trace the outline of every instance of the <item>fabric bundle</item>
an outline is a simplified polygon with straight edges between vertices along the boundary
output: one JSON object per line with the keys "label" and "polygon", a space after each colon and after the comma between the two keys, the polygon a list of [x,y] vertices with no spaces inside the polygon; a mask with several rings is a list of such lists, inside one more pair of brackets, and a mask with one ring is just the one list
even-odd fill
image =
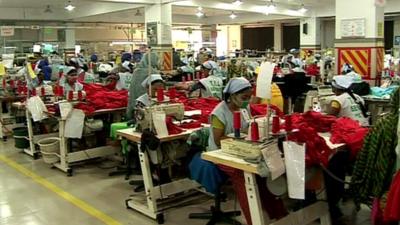
{"label": "fabric bundle", "polygon": [[397,90],[392,97],[392,112],[386,117],[380,119],[365,138],[363,148],[358,154],[354,169],[350,188],[351,188],[356,205],[359,209],[361,203],[371,206],[374,198],[380,199],[389,188],[395,169],[396,160],[397,156],[395,151],[398,139],[397,134],[397,127],[399,116],[398,110],[399,108],[399,90]]}
{"label": "fabric bundle", "polygon": [[351,152],[351,159],[355,159],[356,155],[360,151],[362,147],[364,142],[364,138],[368,133],[369,129],[361,127],[358,122],[348,118],[339,118],[332,126],[331,136],[330,141],[334,144],[345,143]]}
{"label": "fabric bundle", "polygon": [[84,84],[84,89],[86,93],[86,104],[82,103],[75,106],[75,108],[83,110],[87,114],[91,114],[96,110],[105,109],[109,109],[122,108],[127,106],[128,102],[128,93],[126,90],[116,91],[111,91],[106,87],[96,84]]}
{"label": "fabric bundle", "polygon": [[306,74],[308,75],[315,76],[320,75],[320,69],[317,65],[313,64],[312,64],[308,66],[307,66],[306,70]]}

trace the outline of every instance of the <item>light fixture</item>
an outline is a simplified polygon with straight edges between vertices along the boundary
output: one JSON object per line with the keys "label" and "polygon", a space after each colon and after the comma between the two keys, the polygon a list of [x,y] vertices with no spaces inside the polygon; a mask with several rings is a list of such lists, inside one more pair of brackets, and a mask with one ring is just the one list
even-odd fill
{"label": "light fixture", "polygon": [[237,16],[232,10],[232,13],[228,16],[232,19],[238,18],[237,17]]}
{"label": "light fixture", "polygon": [[196,16],[199,17],[199,18],[204,16],[204,13],[201,11],[197,11]]}
{"label": "light fixture", "polygon": [[71,2],[72,1],[68,1],[68,3],[65,7],[66,10],[69,11],[73,11],[75,8],[74,4],[73,6]]}
{"label": "light fixture", "polygon": [[53,12],[50,7],[50,5],[47,5],[46,10],[45,8],[44,13],[52,13]]}
{"label": "light fixture", "polygon": [[271,0],[267,6],[266,9],[265,14],[268,15],[272,13],[276,12],[276,6],[273,2],[273,0]]}
{"label": "light fixture", "polygon": [[304,4],[302,4],[300,9],[298,11],[303,14],[307,12],[308,10],[309,9],[305,8]]}
{"label": "light fixture", "polygon": [[243,4],[242,0],[235,0],[232,4],[236,6],[241,6],[239,5]]}
{"label": "light fixture", "polygon": [[143,16],[142,12],[138,9],[137,9],[136,13],[133,15],[138,17],[139,16]]}
{"label": "light fixture", "polygon": [[198,8],[198,11],[202,11],[203,9],[200,5]]}

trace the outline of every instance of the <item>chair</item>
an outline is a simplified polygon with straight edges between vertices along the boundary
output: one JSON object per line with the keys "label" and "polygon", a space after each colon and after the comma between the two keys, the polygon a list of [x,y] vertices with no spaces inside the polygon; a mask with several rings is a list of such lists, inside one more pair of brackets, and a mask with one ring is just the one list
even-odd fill
{"label": "chair", "polygon": [[[222,211],[221,206],[222,202],[226,201],[226,196],[221,191],[221,185],[219,185],[214,195],[214,205],[210,207],[210,211],[205,213],[193,213],[189,214],[189,219],[208,219],[207,225],[214,225],[218,223],[222,222],[226,224],[239,225],[241,224],[234,219],[234,217],[242,215],[240,211],[234,211],[226,212]],[[201,129],[203,130],[198,131],[193,135],[189,139],[188,143],[190,146],[190,155],[194,156],[197,152],[201,151],[205,151],[207,146],[207,142],[209,134],[209,130],[206,128]],[[203,182],[197,181],[201,184]]]}

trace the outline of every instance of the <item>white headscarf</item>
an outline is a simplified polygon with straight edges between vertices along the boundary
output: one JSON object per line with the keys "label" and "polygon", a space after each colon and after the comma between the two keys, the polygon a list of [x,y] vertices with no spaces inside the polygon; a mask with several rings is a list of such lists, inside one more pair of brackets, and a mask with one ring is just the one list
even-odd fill
{"label": "white headscarf", "polygon": [[145,88],[147,88],[152,83],[156,81],[163,81],[163,80],[160,74],[153,74],[149,76],[140,84]]}
{"label": "white headscarf", "polygon": [[64,70],[64,74],[67,75],[69,75],[67,74],[73,70],[76,70],[76,68],[71,66],[67,66],[69,67],[65,67]]}
{"label": "white headscarf", "polygon": [[333,76],[332,86],[338,89],[348,89],[353,83],[353,78],[350,76],[343,75],[339,75],[334,77]]}
{"label": "white headscarf", "polygon": [[246,79],[242,77],[238,78],[234,78],[229,81],[225,88],[223,92],[225,94],[234,94],[242,90],[247,88],[251,88],[252,87],[249,81]]}

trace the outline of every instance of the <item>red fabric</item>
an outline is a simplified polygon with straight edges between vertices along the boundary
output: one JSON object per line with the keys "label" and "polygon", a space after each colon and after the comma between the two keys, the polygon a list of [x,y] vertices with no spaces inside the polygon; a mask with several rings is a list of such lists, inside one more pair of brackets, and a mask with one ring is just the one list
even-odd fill
{"label": "red fabric", "polygon": [[168,131],[168,134],[171,135],[179,134],[183,132],[183,129],[182,129],[173,123],[173,121],[172,117],[166,117],[166,123]]}
{"label": "red fabric", "polygon": [[110,91],[108,88],[98,84],[87,84],[83,83],[86,94],[86,104],[79,104],[74,107],[82,110],[87,114],[92,114],[95,110],[108,109],[112,109],[126,107],[128,103],[128,91],[124,90],[118,91]]}
{"label": "red fabric", "polygon": [[324,139],[318,135],[318,132],[328,132],[331,130],[331,126],[336,119],[336,117],[330,116],[323,116],[322,114],[311,111],[303,114],[294,114],[291,116],[293,129],[297,129],[300,130],[289,135],[289,140],[296,142],[302,143],[306,144],[306,166],[320,165],[320,163],[326,166],[328,165],[329,159],[332,153],[332,151],[327,145]]}
{"label": "red fabric", "polygon": [[386,207],[384,211],[384,221],[389,222],[399,222],[400,220],[400,171],[398,171],[392,182],[392,183],[388,196]]}
{"label": "red fabric", "polygon": [[198,128],[202,126],[202,123],[199,121],[193,121],[195,122],[183,123],[179,125],[176,125],[179,127],[183,129],[193,129]]}
{"label": "red fabric", "polygon": [[351,159],[355,159],[357,154],[362,148],[364,142],[364,138],[367,134],[369,130],[368,128],[364,128],[360,126],[358,122],[348,118],[340,118],[332,125],[331,138],[331,142],[335,144],[341,143],[345,143],[351,151]]}
{"label": "red fabric", "polygon": [[117,81],[114,80],[110,82],[106,85],[104,87],[111,91],[116,89]]}
{"label": "red fabric", "polygon": [[316,76],[320,74],[320,68],[316,65],[314,64],[310,64],[312,65],[307,66],[306,70],[306,74],[309,75]]}
{"label": "red fabric", "polygon": [[[246,192],[245,181],[243,171],[226,166],[222,165],[217,165],[225,174],[229,176],[238,199],[241,208],[248,225],[252,225],[252,223],[249,204]],[[265,179],[260,178],[262,177],[257,176],[257,185],[259,189],[260,196],[263,209],[267,211],[268,214],[271,219],[278,219],[282,218],[288,214],[283,203],[281,199],[277,199],[274,195],[270,193],[265,184],[266,183]]]}
{"label": "red fabric", "polygon": [[[267,105],[265,104],[251,104],[250,107],[251,115],[254,116],[262,116],[267,114]],[[275,111],[279,117],[283,118],[284,116],[284,114],[277,106],[273,105],[269,105],[271,109]]]}
{"label": "red fabric", "polygon": [[326,144],[325,140],[317,134],[319,133],[330,132],[332,133],[331,141],[334,143],[344,143],[350,147],[353,159],[362,147],[364,136],[368,133],[368,129],[360,127],[359,123],[348,118],[337,118],[333,116],[328,116],[315,112],[310,111],[303,114],[294,114],[291,116],[293,129],[297,129],[300,131],[294,133],[289,136],[289,139],[296,142],[306,143],[306,162],[307,166],[318,165],[321,163],[326,166],[328,165],[329,158],[332,153],[331,149]]}

